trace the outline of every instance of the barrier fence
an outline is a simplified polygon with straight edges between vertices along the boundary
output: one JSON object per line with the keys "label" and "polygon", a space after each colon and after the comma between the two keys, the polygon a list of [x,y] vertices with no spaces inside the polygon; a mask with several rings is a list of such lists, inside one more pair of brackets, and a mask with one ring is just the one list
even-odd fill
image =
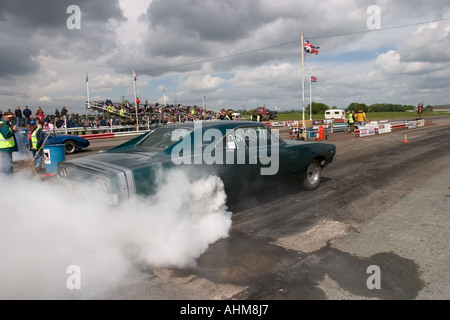
{"label": "barrier fence", "polygon": [[[156,127],[163,124],[152,125],[146,124],[141,124],[138,129],[135,125],[115,125],[95,127],[85,127],[63,128],[48,130],[42,130],[47,133],[66,134],[77,135],[89,139],[111,138],[117,136],[141,134],[151,131]],[[290,121],[279,121],[263,122],[270,127],[275,128],[287,127],[291,129],[291,139],[295,136],[303,136],[314,139],[322,126],[328,135],[328,133],[349,132],[349,125],[343,120],[336,122],[332,120],[306,120],[304,127],[301,120],[292,120]],[[420,127],[425,125],[425,119],[417,119],[415,120],[400,120],[390,121],[386,120],[378,121],[372,121],[360,128],[355,127],[354,135],[358,137],[362,137],[370,135],[387,133],[393,130],[403,128],[413,128]]]}
{"label": "barrier fence", "polygon": [[[284,126],[291,127],[290,134],[290,139],[301,139],[299,138],[321,140],[319,133],[320,129],[323,128],[325,132],[325,139],[329,133],[345,132],[349,132],[350,126],[344,122],[336,123],[324,120],[321,125],[317,125],[305,122],[305,126],[301,126],[301,121],[296,122],[286,121]],[[391,121],[387,120],[375,121],[371,121],[364,126],[358,128],[355,123],[355,128],[353,133],[355,137],[361,137],[392,132],[394,130],[404,128],[410,129],[425,126],[425,119],[417,119],[415,120],[399,120]],[[282,126],[281,122],[277,122],[276,126]],[[268,125],[273,126],[269,122]],[[296,126],[299,122],[300,126]]]}
{"label": "barrier fence", "polygon": [[50,130],[42,130],[49,134],[64,134],[77,135],[87,139],[91,139],[110,138],[115,136],[119,136],[145,133],[152,130],[156,126],[140,125],[138,132],[136,125],[113,125],[111,126],[87,127],[61,128]]}

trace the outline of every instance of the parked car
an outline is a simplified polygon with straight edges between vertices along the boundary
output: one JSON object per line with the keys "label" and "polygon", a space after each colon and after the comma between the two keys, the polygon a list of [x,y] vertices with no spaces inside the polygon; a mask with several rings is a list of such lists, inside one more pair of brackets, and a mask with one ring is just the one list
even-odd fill
{"label": "parked car", "polygon": [[264,124],[246,121],[193,121],[195,122],[171,124],[157,128],[151,132],[133,139],[121,145],[104,152],[58,163],[58,176],[72,186],[73,190],[77,190],[88,197],[100,193],[103,200],[112,205],[123,204],[137,195],[146,196],[156,193],[157,179],[163,171],[178,167],[188,169],[189,177],[196,178],[213,174],[221,178],[228,196],[241,195],[276,182],[283,182],[296,179],[306,190],[316,189],[320,183],[322,169],[334,161],[336,154],[336,148],[334,144],[281,139],[276,132]]}
{"label": "parked car", "polygon": [[90,143],[89,140],[86,139],[82,137],[74,135],[56,134],[56,138],[54,134],[50,134],[45,143],[45,145],[64,144],[65,148],[65,154],[72,154],[76,152],[81,149],[89,147]]}
{"label": "parked car", "polygon": [[[46,140],[44,146],[59,144],[64,144],[65,148],[65,154],[72,154],[76,152],[81,149],[86,148],[90,146],[90,141],[82,137],[74,135],[59,134],[53,135],[55,134],[49,134],[49,136]],[[28,130],[19,130],[17,133],[17,137],[20,137],[25,147],[27,144],[27,138]],[[45,134],[47,138],[47,133],[45,133]]]}

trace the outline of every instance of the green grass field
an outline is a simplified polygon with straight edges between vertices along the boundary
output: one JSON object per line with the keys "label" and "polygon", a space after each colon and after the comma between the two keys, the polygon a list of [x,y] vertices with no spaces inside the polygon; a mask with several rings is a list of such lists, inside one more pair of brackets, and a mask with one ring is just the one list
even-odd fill
{"label": "green grass field", "polygon": [[[420,117],[416,112],[373,112],[371,113],[365,113],[368,120],[378,121],[383,120],[400,120],[415,119]],[[297,113],[278,113],[278,120],[274,121],[279,121],[302,120],[303,116],[301,112]],[[432,111],[428,112],[423,112],[422,117],[442,115],[449,115],[450,117],[450,112],[435,112]],[[314,114],[312,116],[312,120],[321,120],[325,119],[324,115]],[[305,113],[305,120],[310,120],[310,115]]]}

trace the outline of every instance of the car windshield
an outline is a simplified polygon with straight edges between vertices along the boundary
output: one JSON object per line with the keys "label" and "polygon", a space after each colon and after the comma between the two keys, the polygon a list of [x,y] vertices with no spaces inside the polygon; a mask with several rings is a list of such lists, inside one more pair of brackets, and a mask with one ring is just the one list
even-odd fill
{"label": "car windshield", "polygon": [[179,127],[175,128],[171,127],[163,127],[161,128],[157,128],[135,146],[135,149],[143,150],[148,151],[161,151],[181,140],[184,137],[190,134],[193,130],[193,128]]}

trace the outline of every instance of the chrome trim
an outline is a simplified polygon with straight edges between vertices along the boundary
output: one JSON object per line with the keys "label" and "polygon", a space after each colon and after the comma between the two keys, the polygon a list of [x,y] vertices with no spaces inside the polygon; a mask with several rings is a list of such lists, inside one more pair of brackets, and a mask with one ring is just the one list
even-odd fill
{"label": "chrome trim", "polygon": [[119,191],[124,202],[128,201],[136,195],[136,189],[134,177],[133,173],[131,169],[125,167],[119,166],[106,162],[99,161],[90,159],[90,160],[85,159],[81,158],[76,158],[78,159],[73,160],[73,163],[80,164],[84,166],[89,167],[103,171],[107,171],[111,173],[116,174],[118,178],[119,187]]}

